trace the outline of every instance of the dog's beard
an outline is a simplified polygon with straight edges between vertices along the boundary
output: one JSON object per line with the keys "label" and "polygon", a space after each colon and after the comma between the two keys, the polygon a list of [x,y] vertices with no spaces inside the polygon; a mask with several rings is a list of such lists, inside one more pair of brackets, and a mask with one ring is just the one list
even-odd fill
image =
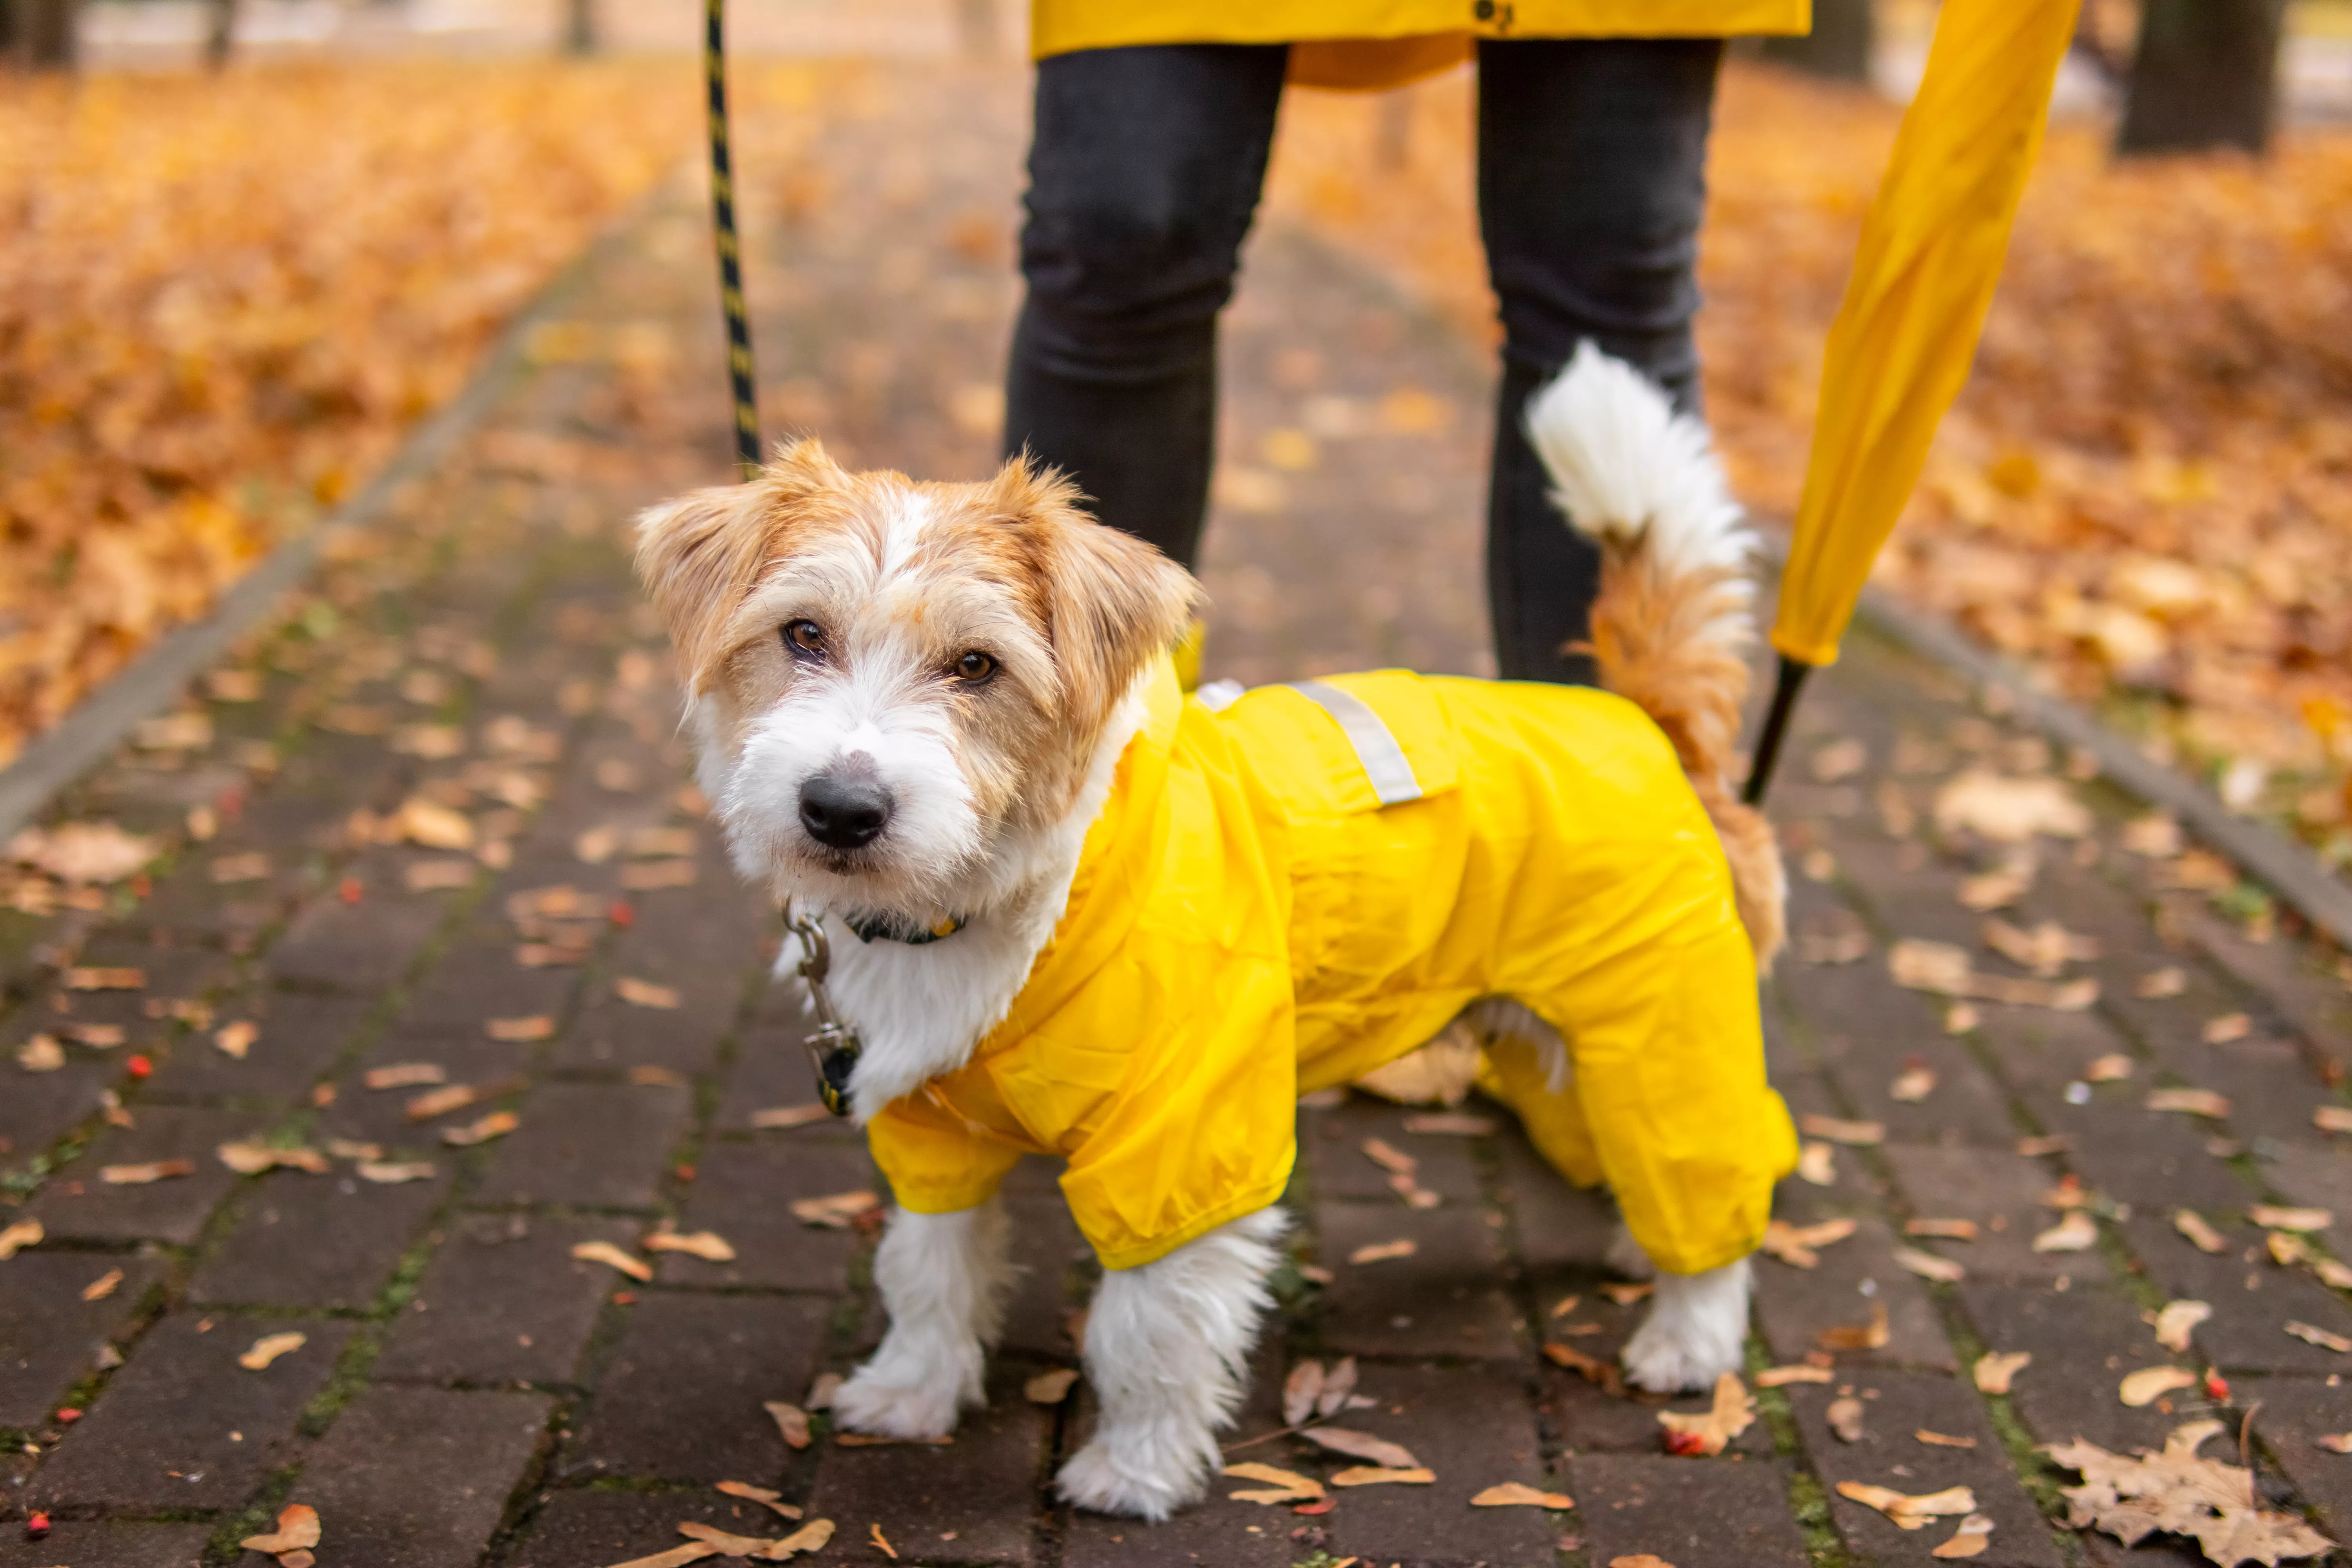
{"label": "dog's beard", "polygon": [[[879,712],[857,712],[851,704],[852,692],[819,690],[807,698],[782,703],[750,727],[716,794],[716,811],[740,870],[781,898],[793,897],[839,913],[928,919],[949,910],[959,888],[983,859],[992,837],[958,757],[953,725],[939,706],[907,701]],[[881,834],[867,845],[844,850],[820,844],[799,818],[802,788],[815,774],[854,757],[891,795],[891,814]]]}

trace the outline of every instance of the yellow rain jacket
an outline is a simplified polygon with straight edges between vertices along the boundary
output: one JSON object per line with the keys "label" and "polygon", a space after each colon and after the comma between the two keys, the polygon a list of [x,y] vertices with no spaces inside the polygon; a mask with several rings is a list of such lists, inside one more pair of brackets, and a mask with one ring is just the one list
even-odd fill
{"label": "yellow rain jacket", "polygon": [[1139,1265],[1279,1197],[1293,1168],[1296,1097],[1356,1077],[1423,1044],[1479,996],[1517,997],[1570,1041],[1573,1082],[1554,1094],[1530,1046],[1498,1047],[1486,1081],[1519,1112],[1538,1147],[1573,1182],[1611,1185],[1633,1235],[1661,1268],[1693,1273],[1744,1257],[1761,1238],[1775,1180],[1793,1166],[1797,1144],[1783,1104],[1765,1082],[1754,963],[1717,838],[1662,734],[1632,703],[1596,689],[1375,673],[1257,689],[1219,713],[1180,693],[1163,663],[1144,730],[1123,754],[1105,812],[1089,830],[1065,916],[1008,1015],[964,1067],[890,1104],[869,1123],[870,1146],[902,1205],[916,1212],[954,1212],[983,1202],[1024,1152],[1066,1157],[1062,1185],[1077,1223],[1107,1268]]}

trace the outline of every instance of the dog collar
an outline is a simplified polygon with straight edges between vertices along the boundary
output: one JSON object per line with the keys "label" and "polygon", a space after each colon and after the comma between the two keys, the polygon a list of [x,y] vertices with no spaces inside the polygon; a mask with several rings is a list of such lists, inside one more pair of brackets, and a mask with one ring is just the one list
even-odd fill
{"label": "dog collar", "polygon": [[911,926],[887,916],[870,916],[860,918],[844,917],[844,923],[866,943],[886,939],[909,945],[924,945],[955,934],[969,922],[962,917],[946,916],[929,927]]}

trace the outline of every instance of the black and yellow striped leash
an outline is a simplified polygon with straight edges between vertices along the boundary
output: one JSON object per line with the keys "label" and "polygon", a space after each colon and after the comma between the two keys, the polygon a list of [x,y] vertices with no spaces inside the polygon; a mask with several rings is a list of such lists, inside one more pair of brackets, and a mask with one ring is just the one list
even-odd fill
{"label": "black and yellow striped leash", "polygon": [[742,285],[739,236],[736,219],[725,72],[724,0],[707,0],[705,49],[714,221],[722,305],[729,342],[729,366],[736,450],[741,476],[746,481],[757,475],[761,459],[751,331]]}

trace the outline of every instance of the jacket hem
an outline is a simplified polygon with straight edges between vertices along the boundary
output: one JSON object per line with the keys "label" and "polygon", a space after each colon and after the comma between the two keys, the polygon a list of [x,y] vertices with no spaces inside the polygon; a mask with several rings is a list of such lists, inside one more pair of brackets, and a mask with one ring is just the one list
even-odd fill
{"label": "jacket hem", "polygon": [[1111,1252],[1097,1247],[1097,1257],[1106,1269],[1120,1270],[1150,1263],[1224,1224],[1274,1205],[1288,1184],[1289,1173],[1286,1170],[1278,1181],[1246,1191],[1198,1215],[1172,1233]]}

